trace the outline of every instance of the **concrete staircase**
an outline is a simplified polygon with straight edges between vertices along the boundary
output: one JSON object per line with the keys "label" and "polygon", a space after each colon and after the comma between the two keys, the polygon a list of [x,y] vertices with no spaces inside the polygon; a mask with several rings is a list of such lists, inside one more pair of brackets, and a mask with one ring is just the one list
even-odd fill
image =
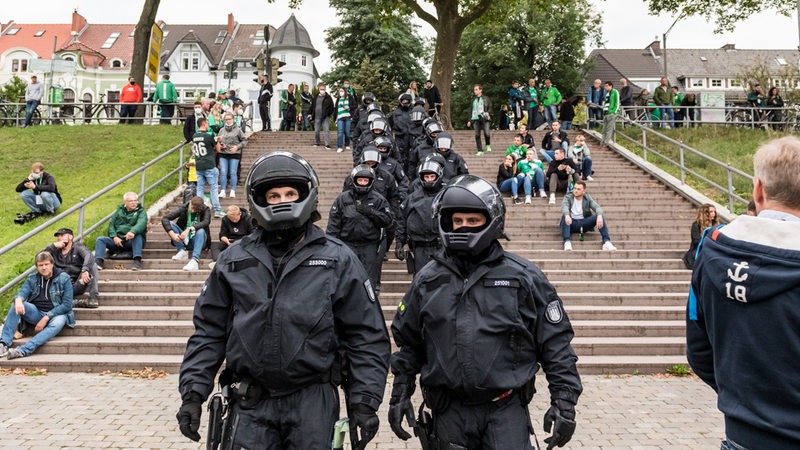
{"label": "concrete staircase", "polygon": [[[635,373],[664,372],[669,366],[685,363],[684,310],[690,276],[680,259],[688,244],[689,226],[695,213],[691,204],[609,149],[603,151],[590,139],[595,175],[587,190],[602,205],[617,252],[602,252],[599,233],[587,233],[584,243],[573,238],[574,252],[563,252],[558,223],[560,216],[560,197],[557,205],[548,205],[547,199],[533,198],[533,205],[514,205],[507,201],[507,230],[512,240],[503,244],[505,248],[525,256],[541,267],[558,290],[575,329],[574,347],[580,357],[579,366],[582,373]],[[0,367],[39,367],[54,371],[112,371],[150,367],[177,373],[187,338],[192,332],[191,314],[196,296],[209,272],[206,258],[201,263],[201,272],[189,273],[180,270],[184,263],[170,260],[174,252],[160,224],[160,217],[151,218],[147,247],[144,253],[144,271],[128,271],[131,261],[115,261],[117,268],[100,272],[101,308],[94,310],[76,309],[77,328],[66,330],[31,356],[13,361],[0,360]],[[243,175],[258,155],[273,150],[288,150],[301,154],[311,162],[321,179],[320,211],[324,219],[318,223],[324,229],[328,212],[352,166],[350,154],[313,147],[313,133],[259,133],[252,136],[243,159]],[[471,173],[494,181],[506,147],[510,144],[514,132],[492,132],[494,152],[481,157],[473,157],[473,132],[454,132],[458,152],[466,158]],[[404,263],[391,259],[384,263],[381,302],[388,326],[410,280]],[[241,179],[237,199],[222,198],[223,208],[231,204],[247,206]],[[212,221],[212,235],[216,241],[220,220]],[[536,132],[534,141],[541,142],[542,132]]]}

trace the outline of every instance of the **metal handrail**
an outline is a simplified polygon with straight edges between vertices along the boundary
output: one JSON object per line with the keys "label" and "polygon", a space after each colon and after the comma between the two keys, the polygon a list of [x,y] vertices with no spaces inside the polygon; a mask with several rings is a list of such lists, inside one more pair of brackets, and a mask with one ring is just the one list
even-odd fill
{"label": "metal handrail", "polygon": [[[175,146],[133,171],[113,182],[87,198],[83,198],[76,204],[8,244],[0,248],[0,256],[12,250],[33,237],[46,230],[58,222],[77,211],[79,214],[77,232],[74,240],[79,242],[86,236],[104,224],[114,215],[113,211],[95,223],[91,225],[84,231],[85,209],[89,204],[137,175],[141,175],[139,195],[141,204],[144,205],[144,197],[149,192],[177,173],[179,177],[178,184],[182,184],[183,180],[184,156],[184,148],[188,143],[182,142]],[[179,152],[179,163],[177,167],[150,185],[146,187],[146,173],[147,169],[176,152]],[[0,295],[5,293],[35,270],[35,266],[34,265],[0,288]]]}
{"label": "metal handrail", "polygon": [[[673,121],[687,127],[708,124],[739,126],[754,128],[770,126],[775,128],[779,127],[789,130],[800,130],[800,105],[792,105],[781,107],[762,106],[757,109],[761,111],[761,118],[755,113],[756,108],[750,105],[726,103],[726,106],[672,106],[672,109],[691,110],[695,112],[694,119],[690,120],[687,114],[682,120]],[[669,120],[663,117],[655,119],[651,118],[651,112],[663,107],[653,104],[649,104],[645,106],[638,105],[621,107],[620,116],[624,116],[635,123],[650,125],[657,125]],[[723,120],[716,120],[703,116],[703,111],[724,111]],[[775,119],[775,112],[780,112],[780,120]]]}
{"label": "metal handrail", "polygon": [[[622,136],[626,140],[640,147],[642,151],[644,161],[648,162],[648,154],[653,154],[679,169],[680,173],[680,182],[685,185],[687,173],[710,185],[723,193],[728,198],[728,208],[729,212],[734,212],[734,200],[746,205],[750,201],[736,194],[732,176],[736,175],[749,179],[753,179],[753,174],[749,174],[715,158],[690,147],[682,142],[667,136],[646,126],[640,124],[620,115],[617,119],[624,122],[626,126],[641,129],[641,142],[636,138],[624,133],[623,129],[617,128],[614,132],[614,142],[618,136]],[[685,164],[686,151],[696,156],[724,169],[727,175],[727,187],[720,184],[708,178]],[[656,150],[648,144],[648,135],[678,146],[679,162],[670,157]]]}

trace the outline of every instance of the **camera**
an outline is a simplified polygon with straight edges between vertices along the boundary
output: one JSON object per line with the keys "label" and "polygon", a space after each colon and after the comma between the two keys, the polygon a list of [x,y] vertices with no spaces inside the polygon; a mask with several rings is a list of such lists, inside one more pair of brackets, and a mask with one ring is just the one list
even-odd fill
{"label": "camera", "polygon": [[35,219],[41,215],[41,213],[35,212],[30,212],[26,214],[17,213],[14,222],[15,224],[22,225]]}

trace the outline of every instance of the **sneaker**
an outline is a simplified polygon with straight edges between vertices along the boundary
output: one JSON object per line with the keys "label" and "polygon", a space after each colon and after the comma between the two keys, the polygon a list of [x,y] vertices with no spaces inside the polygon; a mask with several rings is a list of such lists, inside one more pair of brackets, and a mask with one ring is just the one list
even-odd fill
{"label": "sneaker", "polygon": [[612,243],[611,241],[605,241],[602,246],[602,250],[607,251],[616,251],[617,249]]}
{"label": "sneaker", "polygon": [[187,250],[179,250],[172,258],[172,260],[176,260],[180,261],[189,259],[188,258],[188,254]]}
{"label": "sneaker", "polygon": [[349,146],[347,146],[346,145],[345,150],[350,151],[351,149],[351,147]]}
{"label": "sneaker", "polygon": [[487,144],[486,147],[486,152],[490,152],[492,151],[491,146]]}
{"label": "sneaker", "polygon": [[87,307],[91,309],[94,309],[99,307],[99,298],[96,296],[90,296],[87,303]]}
{"label": "sneaker", "polygon": [[341,153],[343,152],[343,148],[339,147],[337,149],[337,153]]}
{"label": "sneaker", "polygon": [[327,150],[331,150],[331,146],[329,145],[325,145],[325,149]]}
{"label": "sneaker", "polygon": [[226,196],[225,191],[224,189],[219,191],[218,198],[225,198]]}
{"label": "sneaker", "polygon": [[104,259],[100,258],[96,259],[96,266],[99,271],[105,270],[104,269]]}
{"label": "sneaker", "polygon": [[195,271],[199,270],[199,265],[197,260],[193,259],[191,259],[182,269],[182,270],[187,271]]}
{"label": "sneaker", "polygon": [[18,348],[13,348],[8,350],[7,357],[8,360],[11,360],[24,357],[27,356]]}
{"label": "sneaker", "polygon": [[553,193],[551,193],[549,199],[549,203],[550,205],[554,205],[556,203],[555,194]]}
{"label": "sneaker", "polygon": [[82,298],[77,298],[79,299],[74,299],[73,306],[73,308],[88,308],[88,302],[86,299]]}
{"label": "sneaker", "polygon": [[7,346],[4,343],[0,342],[0,358],[5,357],[8,355],[9,350]]}
{"label": "sneaker", "polygon": [[541,198],[547,198],[547,195],[545,191],[541,189],[539,193]]}
{"label": "sneaker", "polygon": [[235,190],[233,189],[231,189],[229,195],[230,198],[234,198],[236,197]]}
{"label": "sneaker", "polygon": [[565,251],[572,251],[573,249],[572,245],[570,240],[566,240],[568,241],[564,241],[564,247],[563,247]]}
{"label": "sneaker", "polygon": [[591,176],[587,176],[586,179],[586,181],[594,181],[593,177]]}
{"label": "sneaker", "polygon": [[221,211],[215,211],[214,214],[214,218],[220,218],[225,217],[225,213]]}
{"label": "sneaker", "polygon": [[475,154],[475,156],[484,156],[484,152],[482,151],[477,151]]}
{"label": "sneaker", "polygon": [[133,264],[131,271],[138,271],[142,270],[142,263],[141,258],[135,258]]}
{"label": "sneaker", "polygon": [[527,195],[525,199],[525,204],[531,204],[531,196],[529,195]]}
{"label": "sneaker", "polygon": [[518,197],[513,197],[513,202],[516,206],[517,205],[522,203],[522,200]]}

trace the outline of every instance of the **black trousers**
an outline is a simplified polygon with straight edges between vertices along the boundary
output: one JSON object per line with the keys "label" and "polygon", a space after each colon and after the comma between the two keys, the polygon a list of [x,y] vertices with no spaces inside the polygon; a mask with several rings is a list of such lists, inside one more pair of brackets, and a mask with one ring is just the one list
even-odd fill
{"label": "black trousers", "polygon": [[470,450],[533,450],[530,439],[532,428],[527,406],[523,406],[518,395],[515,394],[501,400],[474,405],[465,405],[461,399],[453,398],[449,405],[441,411],[433,411],[433,418],[434,428],[441,448],[446,449],[449,444],[455,444]]}
{"label": "black trousers", "polygon": [[[312,385],[294,393],[285,396],[265,399],[249,409],[243,408],[239,402],[232,405],[233,422],[232,435],[233,444],[230,448],[237,450],[301,450],[330,448],[334,424],[339,414],[339,396],[335,386],[329,383]],[[221,448],[228,448],[224,442]]]}
{"label": "black trousers", "polygon": [[433,259],[433,257],[441,248],[437,245],[431,245],[427,243],[423,244],[416,244],[412,241],[409,246],[414,255],[414,273],[418,273],[427,263]]}
{"label": "black trousers", "polygon": [[271,131],[271,125],[270,112],[269,108],[270,106],[269,102],[267,103],[259,103],[259,112],[262,122],[262,131]]}
{"label": "black trousers", "polygon": [[383,259],[383,253],[379,252],[381,248],[381,242],[363,244],[363,243],[353,244],[355,243],[346,242],[356,255],[364,267],[368,275],[373,288],[377,294],[380,289],[380,282]]}

